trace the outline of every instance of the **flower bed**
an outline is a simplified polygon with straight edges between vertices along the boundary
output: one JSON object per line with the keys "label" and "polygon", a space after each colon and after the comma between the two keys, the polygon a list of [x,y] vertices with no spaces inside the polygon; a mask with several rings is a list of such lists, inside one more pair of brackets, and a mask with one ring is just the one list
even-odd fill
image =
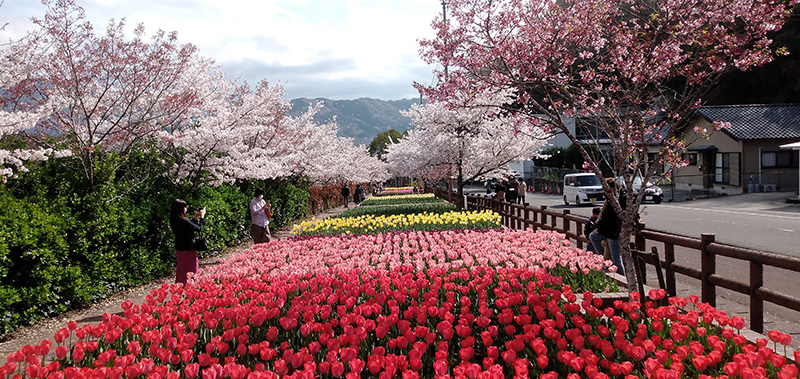
{"label": "flower bed", "polygon": [[414,192],[412,188],[390,189],[389,190],[388,188],[373,196],[379,197],[396,195],[413,194]]}
{"label": "flower bed", "polygon": [[459,211],[436,214],[406,214],[383,216],[366,215],[346,218],[327,218],[319,220],[305,221],[295,225],[291,233],[296,236],[337,235],[342,234],[372,234],[399,231],[419,230],[423,231],[440,230],[469,229],[475,228],[480,229],[499,228],[501,218],[499,214],[491,211],[469,211],[463,212]]}
{"label": "flower bed", "polygon": [[[752,346],[734,330],[744,323],[702,303],[689,313],[678,312],[676,306],[688,304],[686,299],[674,298],[670,306],[640,310],[638,301],[616,304],[615,308],[598,309],[591,292],[578,293],[541,267],[435,267],[422,270],[403,264],[389,270],[349,268],[314,274],[315,269],[282,275],[283,255],[275,253],[271,274],[250,275],[226,261],[217,272],[194,284],[165,286],[153,292],[144,305],[123,304],[124,317],[107,314],[99,325],[76,328],[74,322],[56,334],[55,362],[46,363],[41,360],[53,347],[46,343],[29,347],[11,356],[10,362],[0,368],[0,378],[17,373],[33,378],[233,378],[321,377],[486,378],[526,377],[557,378],[648,378],[797,377],[797,367],[773,352],[766,340]],[[245,255],[244,260],[258,266],[264,259],[251,259]],[[271,249],[259,247],[265,255]]]}
{"label": "flower bed", "polygon": [[[56,348],[47,341],[12,354],[0,369],[0,378],[88,379],[93,378],[189,379],[334,378],[507,378],[512,377],[569,378],[798,378],[798,366],[774,351],[791,342],[791,336],[775,331],[753,345],[738,333],[745,321],[698,302],[697,297],[669,299],[669,306],[656,307],[649,301],[643,310],[635,293],[630,302],[616,301],[613,307],[601,308],[602,300],[591,293],[611,286],[602,271],[606,264],[600,256],[574,249],[562,234],[549,231],[490,230],[416,231],[322,237],[296,237],[259,245],[209,268],[185,285],[164,285],[151,293],[143,305],[123,303],[124,316],[106,314],[100,324],[78,328],[73,321],[55,335]],[[650,298],[661,299],[665,291],[651,291]],[[691,303],[690,312],[678,311]]]}
{"label": "flower bed", "polygon": [[437,198],[432,193],[426,193],[424,194],[397,195],[378,197],[372,197],[361,203],[361,206],[387,205],[400,204],[429,203],[444,202],[444,200]]}
{"label": "flower bed", "polygon": [[330,216],[333,218],[338,218],[355,217],[369,214],[374,216],[385,215],[409,214],[424,213],[438,214],[457,210],[455,205],[447,203],[423,203],[421,204],[406,204],[383,206],[359,207],[348,209],[336,216]]}
{"label": "flower bed", "polygon": [[602,273],[603,269],[611,267],[612,262],[603,260],[602,256],[574,248],[565,239],[563,234],[551,231],[515,231],[496,229],[483,231],[463,230],[428,232],[417,231],[353,236],[301,237],[290,240],[279,240],[267,245],[255,246],[244,253],[225,259],[223,264],[207,269],[204,276],[221,275],[226,278],[232,275],[257,277],[262,275],[281,276],[296,274],[323,274],[354,269],[365,271],[380,269],[390,271],[400,267],[409,266],[420,272],[432,269],[443,269],[451,272],[478,266],[501,267],[512,269],[544,267],[551,273],[557,273],[564,278],[564,282],[578,289],[595,291],[617,290],[615,282]]}

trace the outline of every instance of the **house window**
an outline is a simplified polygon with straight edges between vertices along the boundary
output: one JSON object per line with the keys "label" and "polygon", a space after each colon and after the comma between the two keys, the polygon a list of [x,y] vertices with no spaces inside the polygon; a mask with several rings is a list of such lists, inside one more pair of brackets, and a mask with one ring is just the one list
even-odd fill
{"label": "house window", "polygon": [[664,171],[664,167],[662,163],[659,159],[659,154],[657,153],[649,153],[647,154],[648,166],[645,168],[649,170],[649,167],[656,166],[656,170],[653,172],[658,175],[662,175]]}
{"label": "house window", "polygon": [[716,153],[715,166],[714,179],[715,183],[728,184],[730,183],[730,174],[731,168],[730,163],[730,153]]}
{"label": "house window", "polygon": [[576,126],[575,137],[579,140],[590,140],[605,139],[609,138],[596,118],[586,117],[581,117],[576,119]]}
{"label": "house window", "polygon": [[697,153],[684,153],[682,158],[684,159],[682,160],[688,161],[688,166],[697,166],[697,160],[698,156]]}
{"label": "house window", "polygon": [[797,162],[793,158],[793,151],[767,151],[761,153],[761,168],[788,168],[797,167]]}

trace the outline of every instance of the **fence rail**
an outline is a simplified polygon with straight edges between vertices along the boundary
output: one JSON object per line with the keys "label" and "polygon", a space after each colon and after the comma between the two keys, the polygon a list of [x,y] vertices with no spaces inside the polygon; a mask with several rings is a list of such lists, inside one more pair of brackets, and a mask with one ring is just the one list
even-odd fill
{"label": "fence rail", "polygon": [[[800,259],[757,250],[749,249],[715,242],[715,234],[702,234],[699,239],[646,229],[642,223],[634,232],[633,243],[637,251],[646,251],[647,245],[664,244],[664,260],[660,262],[664,270],[667,293],[671,296],[676,296],[676,274],[684,275],[701,281],[701,300],[716,307],[716,288],[720,287],[749,296],[749,321],[750,329],[763,334],[764,312],[764,301],[769,302],[778,306],[800,312],[800,298],[764,286],[764,266],[787,270],[795,274],[800,274]],[[469,195],[464,197],[466,209],[479,210],[491,209],[502,216],[502,224],[507,227],[517,229],[536,229],[554,230],[564,234],[571,240],[575,240],[578,248],[582,248],[589,241],[583,234],[583,225],[585,217],[571,214],[569,210],[555,211],[544,206],[534,207],[527,204],[514,204],[483,196]],[[749,278],[747,282],[730,279],[716,271],[717,255],[749,263]],[[698,251],[700,259],[700,268],[678,264],[675,259],[675,247]],[[446,199],[456,197],[441,189],[435,192],[438,197]]]}

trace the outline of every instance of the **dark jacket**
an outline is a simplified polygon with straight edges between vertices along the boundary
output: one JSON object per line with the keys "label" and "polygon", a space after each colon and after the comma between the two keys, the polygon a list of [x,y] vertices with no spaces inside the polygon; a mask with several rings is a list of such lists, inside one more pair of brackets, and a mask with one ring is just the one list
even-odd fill
{"label": "dark jacket", "polygon": [[507,188],[503,185],[499,183],[495,186],[495,188],[496,198],[502,201],[506,201],[505,194]]}
{"label": "dark jacket", "polygon": [[505,198],[506,196],[506,201],[510,202],[514,202],[516,199],[518,194],[517,191],[517,187],[515,183],[511,183],[506,187]]}
{"label": "dark jacket", "polygon": [[[597,232],[610,239],[619,239],[619,235],[622,222],[612,205],[607,203],[604,208],[597,223]],[[625,210],[627,201],[626,196],[623,192],[619,197],[619,202],[622,209]]]}
{"label": "dark jacket", "polygon": [[583,230],[585,238],[589,238],[590,233],[596,229],[597,227],[596,220],[592,220],[590,216],[584,223],[584,227]]}
{"label": "dark jacket", "polygon": [[175,249],[179,251],[186,250],[194,250],[193,243],[196,231],[198,232],[203,230],[205,219],[198,219],[196,223],[187,218],[178,218],[171,221],[171,228],[175,235]]}

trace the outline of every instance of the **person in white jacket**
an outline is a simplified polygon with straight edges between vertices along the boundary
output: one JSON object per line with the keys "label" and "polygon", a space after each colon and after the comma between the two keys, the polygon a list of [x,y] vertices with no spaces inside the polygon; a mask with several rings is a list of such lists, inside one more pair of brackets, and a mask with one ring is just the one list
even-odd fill
{"label": "person in white jacket", "polygon": [[271,204],[269,200],[264,200],[264,190],[261,188],[257,188],[254,193],[254,197],[251,201],[249,207],[251,218],[251,236],[255,244],[269,242],[271,239],[269,228],[269,220],[272,216],[271,211]]}

